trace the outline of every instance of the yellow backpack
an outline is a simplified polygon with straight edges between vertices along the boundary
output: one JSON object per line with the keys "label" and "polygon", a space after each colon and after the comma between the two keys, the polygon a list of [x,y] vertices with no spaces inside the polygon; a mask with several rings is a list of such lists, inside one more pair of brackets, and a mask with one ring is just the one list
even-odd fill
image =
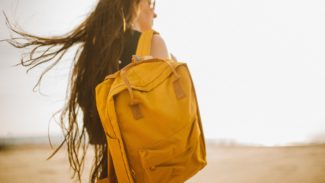
{"label": "yellow backpack", "polygon": [[153,58],[145,59],[150,53],[152,36],[155,32],[151,30],[142,33],[139,40],[136,55],[133,57],[132,62],[120,70],[107,76],[104,81],[96,86],[96,102],[99,115],[106,134],[108,149],[108,178],[97,181],[103,183],[182,183],[190,178],[207,165],[206,156],[206,149],[204,136],[196,94],[192,79],[186,63],[178,62],[171,60],[165,60]]}

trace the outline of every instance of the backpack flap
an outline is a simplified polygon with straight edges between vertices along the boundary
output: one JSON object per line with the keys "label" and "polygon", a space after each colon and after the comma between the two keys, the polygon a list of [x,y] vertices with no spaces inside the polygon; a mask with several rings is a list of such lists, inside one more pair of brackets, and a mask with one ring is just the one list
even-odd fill
{"label": "backpack flap", "polygon": [[142,61],[132,65],[126,70],[122,69],[120,74],[122,77],[116,77],[111,89],[112,95],[118,93],[122,90],[126,89],[125,81],[123,79],[124,76],[132,88],[137,90],[144,91],[150,91],[156,86],[167,78],[173,73],[173,69],[171,67],[175,69],[182,65],[187,65],[184,63],[178,62],[170,63],[172,66],[165,62],[171,62],[167,61],[158,59],[152,59],[148,60]]}

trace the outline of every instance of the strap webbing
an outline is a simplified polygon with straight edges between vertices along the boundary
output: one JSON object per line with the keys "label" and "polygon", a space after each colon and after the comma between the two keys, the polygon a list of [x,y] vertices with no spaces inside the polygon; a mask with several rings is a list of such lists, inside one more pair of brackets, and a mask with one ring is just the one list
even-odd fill
{"label": "strap webbing", "polygon": [[138,42],[136,53],[137,56],[146,56],[150,55],[151,51],[151,46],[152,38],[154,34],[158,34],[159,33],[151,29],[150,30],[144,31],[141,35]]}

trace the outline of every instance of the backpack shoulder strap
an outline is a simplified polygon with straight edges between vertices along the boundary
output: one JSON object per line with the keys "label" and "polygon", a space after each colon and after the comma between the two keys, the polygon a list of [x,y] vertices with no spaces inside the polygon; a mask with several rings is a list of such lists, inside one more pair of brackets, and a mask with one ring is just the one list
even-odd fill
{"label": "backpack shoulder strap", "polygon": [[143,32],[142,32],[138,42],[136,53],[136,56],[140,56],[141,57],[145,56],[149,56],[151,52],[151,45],[152,39],[154,34],[160,34],[154,30],[151,29]]}

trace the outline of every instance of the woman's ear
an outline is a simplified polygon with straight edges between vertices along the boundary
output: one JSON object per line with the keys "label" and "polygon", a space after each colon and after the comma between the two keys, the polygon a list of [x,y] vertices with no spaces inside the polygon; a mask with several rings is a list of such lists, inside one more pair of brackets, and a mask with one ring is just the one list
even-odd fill
{"label": "woman's ear", "polygon": [[139,3],[135,8],[134,6],[133,14],[131,22],[131,24],[134,29],[139,30],[135,28],[139,27],[138,26],[137,24],[138,19],[141,9],[141,3]]}

